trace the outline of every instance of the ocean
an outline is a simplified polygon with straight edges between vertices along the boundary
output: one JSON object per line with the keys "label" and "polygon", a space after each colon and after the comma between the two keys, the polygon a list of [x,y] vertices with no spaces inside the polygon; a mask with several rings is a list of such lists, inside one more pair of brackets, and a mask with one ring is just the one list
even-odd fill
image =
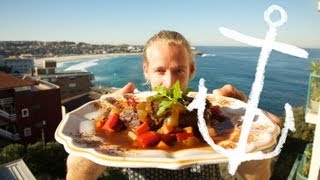
{"label": "ocean", "polygon": [[[309,54],[309,59],[304,59],[272,51],[266,68],[264,86],[260,97],[259,108],[267,110],[279,116],[284,113],[284,106],[286,102],[294,106],[305,106],[307,97],[310,61],[314,59],[320,59],[320,49],[306,49]],[[229,47],[207,46],[196,46],[197,50],[205,54],[201,56],[196,56],[197,72],[195,78],[190,82],[189,86],[196,92],[200,77],[206,80],[206,86],[210,92],[214,89],[219,88],[228,83],[233,85],[238,89],[249,95],[256,71],[257,62],[259,57],[260,49],[251,47]],[[141,55],[128,55],[124,56],[117,56],[98,59],[91,59],[85,58],[67,62],[58,63],[57,71],[72,70],[83,70],[91,72],[95,75],[94,84],[99,85],[113,87],[122,87],[129,82],[133,82],[140,91],[149,90],[148,86],[144,84],[145,82],[142,71],[142,59]]]}

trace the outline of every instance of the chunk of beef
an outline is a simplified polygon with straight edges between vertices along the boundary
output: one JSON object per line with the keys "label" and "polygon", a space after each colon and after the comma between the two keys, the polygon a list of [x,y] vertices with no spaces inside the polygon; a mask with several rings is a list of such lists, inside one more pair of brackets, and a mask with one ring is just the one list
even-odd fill
{"label": "chunk of beef", "polygon": [[120,119],[125,125],[127,127],[130,129],[134,129],[138,127],[141,123],[139,119],[138,120],[138,116],[134,109],[130,106],[129,106],[125,108],[124,108],[120,114]]}
{"label": "chunk of beef", "polygon": [[151,107],[151,112],[149,112],[150,120],[151,120],[150,125],[151,125],[151,129],[158,129],[163,125],[164,121],[168,116],[169,118],[170,112],[170,110],[168,109],[160,115],[158,117],[157,113],[159,109],[159,104],[161,103],[160,99],[159,101],[154,101],[150,103],[152,103]]}
{"label": "chunk of beef", "polygon": [[188,111],[185,112],[187,113],[181,113],[179,116],[179,127],[183,127],[182,128],[190,126],[193,127],[197,127],[198,118],[197,117],[197,110],[194,110],[190,112]]}

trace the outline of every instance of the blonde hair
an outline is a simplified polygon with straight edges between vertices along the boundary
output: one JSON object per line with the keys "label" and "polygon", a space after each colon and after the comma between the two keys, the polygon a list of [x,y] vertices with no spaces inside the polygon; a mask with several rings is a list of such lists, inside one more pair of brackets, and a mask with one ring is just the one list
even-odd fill
{"label": "blonde hair", "polygon": [[152,44],[157,42],[161,42],[165,43],[169,45],[181,45],[185,47],[188,53],[189,59],[189,61],[192,65],[194,62],[193,54],[191,48],[191,47],[189,43],[185,38],[184,36],[179,33],[175,31],[163,30],[161,30],[161,31],[151,37],[147,42],[143,50],[143,59],[144,63],[148,63],[147,54],[147,50]]}

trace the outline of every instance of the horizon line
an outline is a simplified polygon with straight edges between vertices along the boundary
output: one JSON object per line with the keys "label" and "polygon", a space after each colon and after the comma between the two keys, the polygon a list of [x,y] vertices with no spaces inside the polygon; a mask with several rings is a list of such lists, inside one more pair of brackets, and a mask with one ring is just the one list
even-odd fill
{"label": "horizon line", "polygon": [[[144,46],[146,45],[137,44],[131,43],[133,44],[125,43],[114,44],[106,43],[94,43],[82,41],[78,41],[60,40],[25,40],[0,40],[0,42],[65,42],[80,43],[84,43],[94,45],[113,45],[117,46],[124,45]],[[228,47],[237,47],[260,48],[258,47],[251,46],[245,45],[216,45],[218,44],[212,45],[204,45],[206,44],[200,45],[198,43],[196,44],[189,44],[192,46],[207,46]],[[320,47],[311,47],[297,46],[299,47],[309,49],[320,49]]]}

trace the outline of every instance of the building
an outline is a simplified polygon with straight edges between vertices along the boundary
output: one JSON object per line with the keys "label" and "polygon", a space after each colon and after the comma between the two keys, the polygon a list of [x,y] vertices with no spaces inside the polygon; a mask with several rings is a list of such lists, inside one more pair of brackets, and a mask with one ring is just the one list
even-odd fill
{"label": "building", "polygon": [[4,66],[5,66],[10,69],[10,74],[19,75],[30,74],[33,67],[34,66],[34,62],[33,58],[10,58],[8,59],[4,59]]}
{"label": "building", "polygon": [[61,102],[59,86],[40,80],[34,80],[27,77],[19,78],[0,72],[0,139],[9,143],[15,142],[27,145],[27,144],[36,142],[40,139],[47,141],[54,139],[54,133],[56,128],[62,119],[61,110]]}
{"label": "building", "polygon": [[33,70],[32,74],[32,78],[39,80],[43,80],[57,85],[60,86],[61,98],[62,100],[71,97],[90,92],[90,89],[92,85],[92,80],[94,79],[94,75],[92,73],[84,71],[72,71],[56,72],[56,61],[51,61],[47,60],[43,62],[43,67],[35,67]]}
{"label": "building", "polygon": [[0,179],[7,180],[36,180],[35,176],[32,173],[28,167],[23,160],[24,159],[19,159],[14,161],[13,161],[0,165]]}

